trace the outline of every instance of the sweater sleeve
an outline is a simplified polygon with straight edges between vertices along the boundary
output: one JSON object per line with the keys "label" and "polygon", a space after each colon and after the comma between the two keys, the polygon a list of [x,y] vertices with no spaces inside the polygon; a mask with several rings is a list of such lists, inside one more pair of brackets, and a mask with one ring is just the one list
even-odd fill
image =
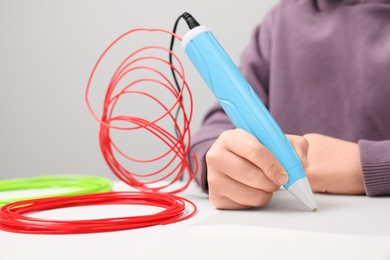
{"label": "sweater sleeve", "polygon": [[[268,75],[269,71],[268,64],[269,64],[268,60],[270,49],[270,38],[269,34],[270,26],[270,19],[271,15],[269,14],[264,20],[261,26],[256,27],[248,46],[244,51],[241,57],[241,62],[240,69],[244,76],[248,81],[252,87],[262,100],[267,107],[268,104],[268,99],[267,95],[268,89]],[[192,142],[189,155],[189,159],[192,169],[194,169],[194,160],[192,155],[195,155],[198,163],[198,171],[195,178],[196,182],[199,184],[203,191],[208,192],[206,156],[207,152],[212,145],[222,132],[234,128],[234,126],[219,104],[215,103],[206,114],[201,127],[192,137]]]}
{"label": "sweater sleeve", "polygon": [[370,196],[386,195],[390,195],[390,140],[383,141],[379,141],[359,140],[359,145],[361,161],[362,166],[365,189],[367,195]]}

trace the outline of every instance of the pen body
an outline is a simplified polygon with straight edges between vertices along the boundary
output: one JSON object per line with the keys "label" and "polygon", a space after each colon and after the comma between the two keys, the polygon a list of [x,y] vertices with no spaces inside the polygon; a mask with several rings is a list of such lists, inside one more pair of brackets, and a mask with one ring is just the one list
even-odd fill
{"label": "pen body", "polygon": [[245,130],[255,136],[265,146],[270,150],[282,165],[289,175],[289,181],[283,186],[287,189],[295,182],[305,177],[302,165],[293,147],[260,99],[234,63],[223,49],[213,34],[204,26],[200,26],[193,29],[184,36],[182,43],[186,53],[218,100],[224,110],[235,126]]}

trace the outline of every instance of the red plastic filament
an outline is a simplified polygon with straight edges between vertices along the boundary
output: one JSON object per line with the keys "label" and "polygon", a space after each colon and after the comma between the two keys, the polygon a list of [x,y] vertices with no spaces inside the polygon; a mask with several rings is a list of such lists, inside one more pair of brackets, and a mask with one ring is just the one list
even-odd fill
{"label": "red plastic filament", "polygon": [[[42,234],[72,234],[114,231],[138,228],[162,224],[162,225],[173,223],[187,219],[194,215],[196,207],[191,201],[171,194],[165,194],[138,192],[109,192],[105,193],[90,194],[74,196],[49,198],[29,200],[11,203],[4,206],[0,209],[0,229],[11,232],[19,233]],[[144,205],[163,208],[164,210],[154,214],[141,216],[84,220],[54,220],[33,218],[25,215],[39,211],[68,207],[98,205],[107,205],[110,204],[119,204]],[[192,205],[192,211],[188,214],[184,215],[186,203]]]}
{"label": "red plastic filament", "polygon": [[[112,172],[120,179],[131,186],[143,191],[149,191],[169,193],[176,193],[185,190],[195,175],[187,160],[189,151],[190,137],[190,123],[192,116],[192,95],[185,79],[185,75],[182,63],[175,53],[164,47],[155,45],[143,46],[130,52],[128,56],[120,62],[107,85],[107,90],[104,98],[102,114],[100,118],[93,110],[89,100],[90,92],[98,69],[111,51],[119,42],[131,36],[135,42],[138,38],[133,34],[146,33],[159,33],[169,37],[173,36],[181,41],[180,37],[170,31],[159,29],[149,29],[139,28],[124,33],[112,42],[105,50],[99,58],[93,69],[88,82],[85,98],[90,111],[100,124],[100,144],[103,155]],[[152,135],[166,149],[152,158],[137,158],[124,152],[111,136],[113,131],[129,132],[144,131],[144,134]],[[135,96],[136,98],[150,101],[128,113],[116,112],[118,102],[130,96]],[[167,77],[167,73],[162,72],[159,67],[163,67],[174,70],[180,81],[180,92],[176,88],[172,81]],[[153,118],[146,118],[139,116],[140,112],[149,110],[151,105],[159,107],[161,114]],[[126,167],[123,162],[124,161],[148,166],[147,170],[137,173],[134,166]],[[184,177],[182,176],[187,172],[189,176],[181,187],[173,189],[166,189]],[[163,93],[164,97],[171,96],[171,104],[164,104],[161,97],[155,96],[156,89]],[[135,148],[153,152],[151,144],[146,144],[142,147]],[[166,60],[170,52],[178,66],[175,66]],[[174,114],[177,109],[181,110],[180,124]],[[172,127],[170,132],[164,125],[167,121]],[[157,163],[161,164],[159,168],[152,170]],[[188,107],[184,103],[184,98],[188,98]],[[157,64],[155,67],[149,64]]]}
{"label": "red plastic filament", "polygon": [[[134,42],[139,42],[143,37],[134,37],[135,33],[157,33],[180,40],[182,39],[172,32],[160,29],[139,29],[129,31],[116,38],[103,52],[94,66],[88,81],[85,97],[88,108],[100,125],[99,141],[103,155],[112,172],[122,181],[139,190],[139,192],[113,192],[30,200],[11,203],[0,208],[0,229],[12,232],[40,234],[66,234],[100,232],[130,229],[177,222],[190,218],[197,210],[195,204],[186,199],[173,195],[186,189],[194,176],[188,161],[190,142],[190,123],[192,116],[192,94],[186,82],[183,66],[177,55],[167,48],[155,45],[146,46],[130,51],[129,55],[114,66],[115,70],[103,88],[97,88],[94,84],[101,81],[96,79],[99,69],[106,57],[117,44],[132,35]],[[165,208],[161,212],[150,215],[86,220],[74,220],[70,221],[38,219],[28,216],[29,213],[57,208],[109,204],[133,204]],[[153,137],[154,145],[141,141],[144,146],[123,147],[123,142],[114,142],[113,132],[117,134],[140,133]],[[103,90],[105,92],[100,116],[95,113],[90,102],[90,93],[93,85],[95,91]],[[166,75],[170,74],[162,71],[162,67],[173,69],[180,82],[179,90]],[[128,154],[123,150],[142,151],[152,154],[151,158],[139,157]],[[135,101],[142,100],[142,105],[128,111],[133,102],[126,102],[129,96],[135,97]],[[138,171],[128,162],[145,166],[147,170]],[[159,115],[149,118],[152,107],[157,108]],[[151,149],[159,145],[163,148],[157,156]],[[168,62],[169,53],[174,58],[174,62]],[[180,111],[180,117],[176,117],[176,111]],[[186,210],[186,206],[190,205],[191,210]],[[108,72],[103,69],[103,76]],[[183,178],[186,172],[189,177]],[[156,169],[155,162],[160,167]],[[175,67],[172,63],[179,64]],[[111,69],[112,64],[108,63]]]}

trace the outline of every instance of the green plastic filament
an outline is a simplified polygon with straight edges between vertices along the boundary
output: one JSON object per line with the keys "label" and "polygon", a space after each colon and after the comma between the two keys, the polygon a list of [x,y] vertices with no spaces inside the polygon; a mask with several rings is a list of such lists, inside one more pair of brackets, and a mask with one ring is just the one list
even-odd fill
{"label": "green plastic filament", "polygon": [[112,191],[111,181],[102,177],[78,175],[54,175],[50,176],[43,176],[27,178],[23,178],[0,180],[0,192],[35,189],[55,189],[61,188],[70,189],[70,191],[51,194],[48,195],[27,197],[10,198],[3,200],[0,199],[0,205],[8,204],[12,202],[33,199],[51,197],[66,196],[87,194]]}

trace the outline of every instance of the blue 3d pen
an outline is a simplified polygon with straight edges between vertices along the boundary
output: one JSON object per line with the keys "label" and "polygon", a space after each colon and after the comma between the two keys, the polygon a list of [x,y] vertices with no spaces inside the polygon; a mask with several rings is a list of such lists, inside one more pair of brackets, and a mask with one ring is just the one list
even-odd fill
{"label": "blue 3d pen", "polygon": [[197,69],[200,74],[216,97],[224,110],[236,127],[243,129],[255,136],[265,146],[272,152],[282,165],[288,174],[288,182],[283,186],[292,194],[313,211],[317,211],[317,207],[313,195],[312,191],[300,161],[293,147],[267,109],[234,63],[229,57],[210,30],[205,26],[201,26],[189,13],[184,13],[183,16],[191,30],[182,38],[182,46],[190,59]]}

